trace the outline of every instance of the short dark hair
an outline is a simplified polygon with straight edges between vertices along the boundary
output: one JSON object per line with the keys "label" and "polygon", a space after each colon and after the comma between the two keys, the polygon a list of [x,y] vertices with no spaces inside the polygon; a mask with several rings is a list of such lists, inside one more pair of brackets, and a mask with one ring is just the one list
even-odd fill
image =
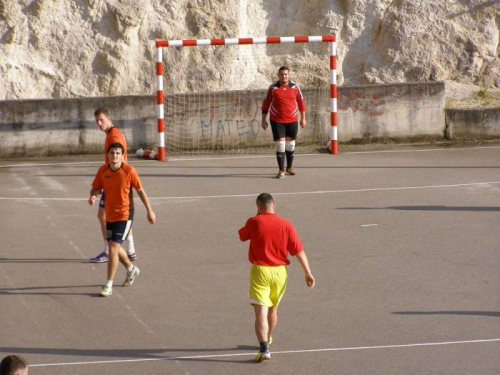
{"label": "short dark hair", "polygon": [[14,375],[17,371],[25,369],[29,366],[26,360],[20,356],[16,355],[8,355],[1,361],[0,366],[0,375]]}
{"label": "short dark hair", "polygon": [[97,109],[94,113],[95,118],[96,117],[102,114],[109,118],[110,116],[110,115],[109,111],[105,108],[101,108]]}
{"label": "short dark hair", "polygon": [[274,203],[274,200],[271,194],[267,193],[262,193],[257,197],[256,202],[260,207],[264,207]]}
{"label": "short dark hair", "polygon": [[124,153],[124,148],[122,144],[118,142],[117,142],[110,144],[110,146],[108,148],[107,152],[109,153],[111,149],[115,149],[117,148],[121,149],[123,155]]}
{"label": "short dark hair", "polygon": [[290,69],[286,66],[281,66],[279,69],[279,71],[284,71],[285,70],[290,71]]}

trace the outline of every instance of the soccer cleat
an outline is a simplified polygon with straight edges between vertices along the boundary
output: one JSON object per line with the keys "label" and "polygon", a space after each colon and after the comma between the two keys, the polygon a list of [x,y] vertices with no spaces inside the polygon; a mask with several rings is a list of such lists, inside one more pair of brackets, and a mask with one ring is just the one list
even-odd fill
{"label": "soccer cleat", "polygon": [[108,262],[108,256],[104,251],[97,256],[93,258],[90,258],[91,262],[97,263],[101,263]]}
{"label": "soccer cleat", "polygon": [[135,277],[139,275],[140,271],[139,267],[133,266],[133,269],[129,272],[127,272],[126,278],[122,285],[123,286],[131,286],[133,283],[135,279]]}
{"label": "soccer cleat", "polygon": [[288,167],[290,168],[286,168],[286,173],[293,176],[294,175],[296,175],[296,173],[293,167]]}
{"label": "soccer cleat", "polygon": [[285,177],[285,172],[281,170],[280,170],[276,177],[276,178],[281,179]]}
{"label": "soccer cleat", "polygon": [[100,293],[101,296],[106,297],[112,295],[112,287],[110,287],[106,285],[104,285]]}
{"label": "soccer cleat", "polygon": [[127,254],[130,261],[136,261],[137,259],[137,254],[135,253],[131,254]]}
{"label": "soccer cleat", "polygon": [[257,354],[257,355],[254,360],[256,362],[261,362],[265,360],[269,360],[271,357],[270,352],[267,350],[263,352],[259,351]]}

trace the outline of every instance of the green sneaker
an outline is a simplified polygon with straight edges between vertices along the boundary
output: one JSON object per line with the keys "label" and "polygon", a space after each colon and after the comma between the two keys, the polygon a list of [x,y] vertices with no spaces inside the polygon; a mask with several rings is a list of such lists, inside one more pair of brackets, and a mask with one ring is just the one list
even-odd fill
{"label": "green sneaker", "polygon": [[112,295],[112,287],[110,287],[106,285],[104,285],[100,293],[101,296],[106,297]]}
{"label": "green sneaker", "polygon": [[259,351],[257,354],[257,355],[254,360],[256,362],[261,362],[265,360],[269,360],[271,357],[270,352],[267,350],[263,352]]}
{"label": "green sneaker", "polygon": [[273,342],[273,337],[271,336],[269,336],[268,343],[270,346]]}
{"label": "green sneaker", "polygon": [[127,272],[126,278],[122,285],[123,286],[131,286],[133,283],[135,279],[135,277],[139,275],[140,271],[140,269],[136,266],[134,266],[132,270],[129,272]]}

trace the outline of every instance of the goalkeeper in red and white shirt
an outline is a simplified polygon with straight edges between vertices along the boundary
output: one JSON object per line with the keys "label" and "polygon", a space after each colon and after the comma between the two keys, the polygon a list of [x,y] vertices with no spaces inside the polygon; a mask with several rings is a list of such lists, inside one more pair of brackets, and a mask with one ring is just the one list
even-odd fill
{"label": "goalkeeper in red and white shirt", "polygon": [[267,118],[267,114],[270,113],[270,119],[273,136],[276,146],[276,152],[279,169],[277,178],[281,178],[285,177],[285,157],[286,159],[286,173],[292,176],[296,174],[293,168],[293,160],[295,145],[298,129],[298,113],[300,113],[300,127],[306,128],[306,119],[305,115],[306,107],[304,99],[299,86],[294,82],[290,80],[289,68],[285,66],[279,67],[278,76],[279,80],[275,83],[271,84],[262,105],[262,121],[261,125],[264,130],[268,128]]}

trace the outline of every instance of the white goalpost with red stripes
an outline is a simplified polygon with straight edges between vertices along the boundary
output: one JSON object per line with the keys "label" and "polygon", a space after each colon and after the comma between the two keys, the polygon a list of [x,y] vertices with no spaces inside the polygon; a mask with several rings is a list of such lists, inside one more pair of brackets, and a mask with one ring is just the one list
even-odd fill
{"label": "white goalpost with red stripes", "polygon": [[157,151],[151,151],[137,150],[136,154],[141,157],[165,161],[166,157],[165,144],[165,110],[164,77],[163,48],[170,47],[223,46],[236,45],[267,44],[302,43],[329,43],[329,61],[330,75],[329,80],[330,90],[330,101],[329,106],[330,116],[329,149],[332,154],[338,154],[337,133],[337,90],[336,67],[337,63],[336,56],[336,39],[334,35],[326,36],[306,36],[284,37],[246,38],[212,39],[190,40],[156,40],[156,84],[157,88],[156,103],[157,135]]}

